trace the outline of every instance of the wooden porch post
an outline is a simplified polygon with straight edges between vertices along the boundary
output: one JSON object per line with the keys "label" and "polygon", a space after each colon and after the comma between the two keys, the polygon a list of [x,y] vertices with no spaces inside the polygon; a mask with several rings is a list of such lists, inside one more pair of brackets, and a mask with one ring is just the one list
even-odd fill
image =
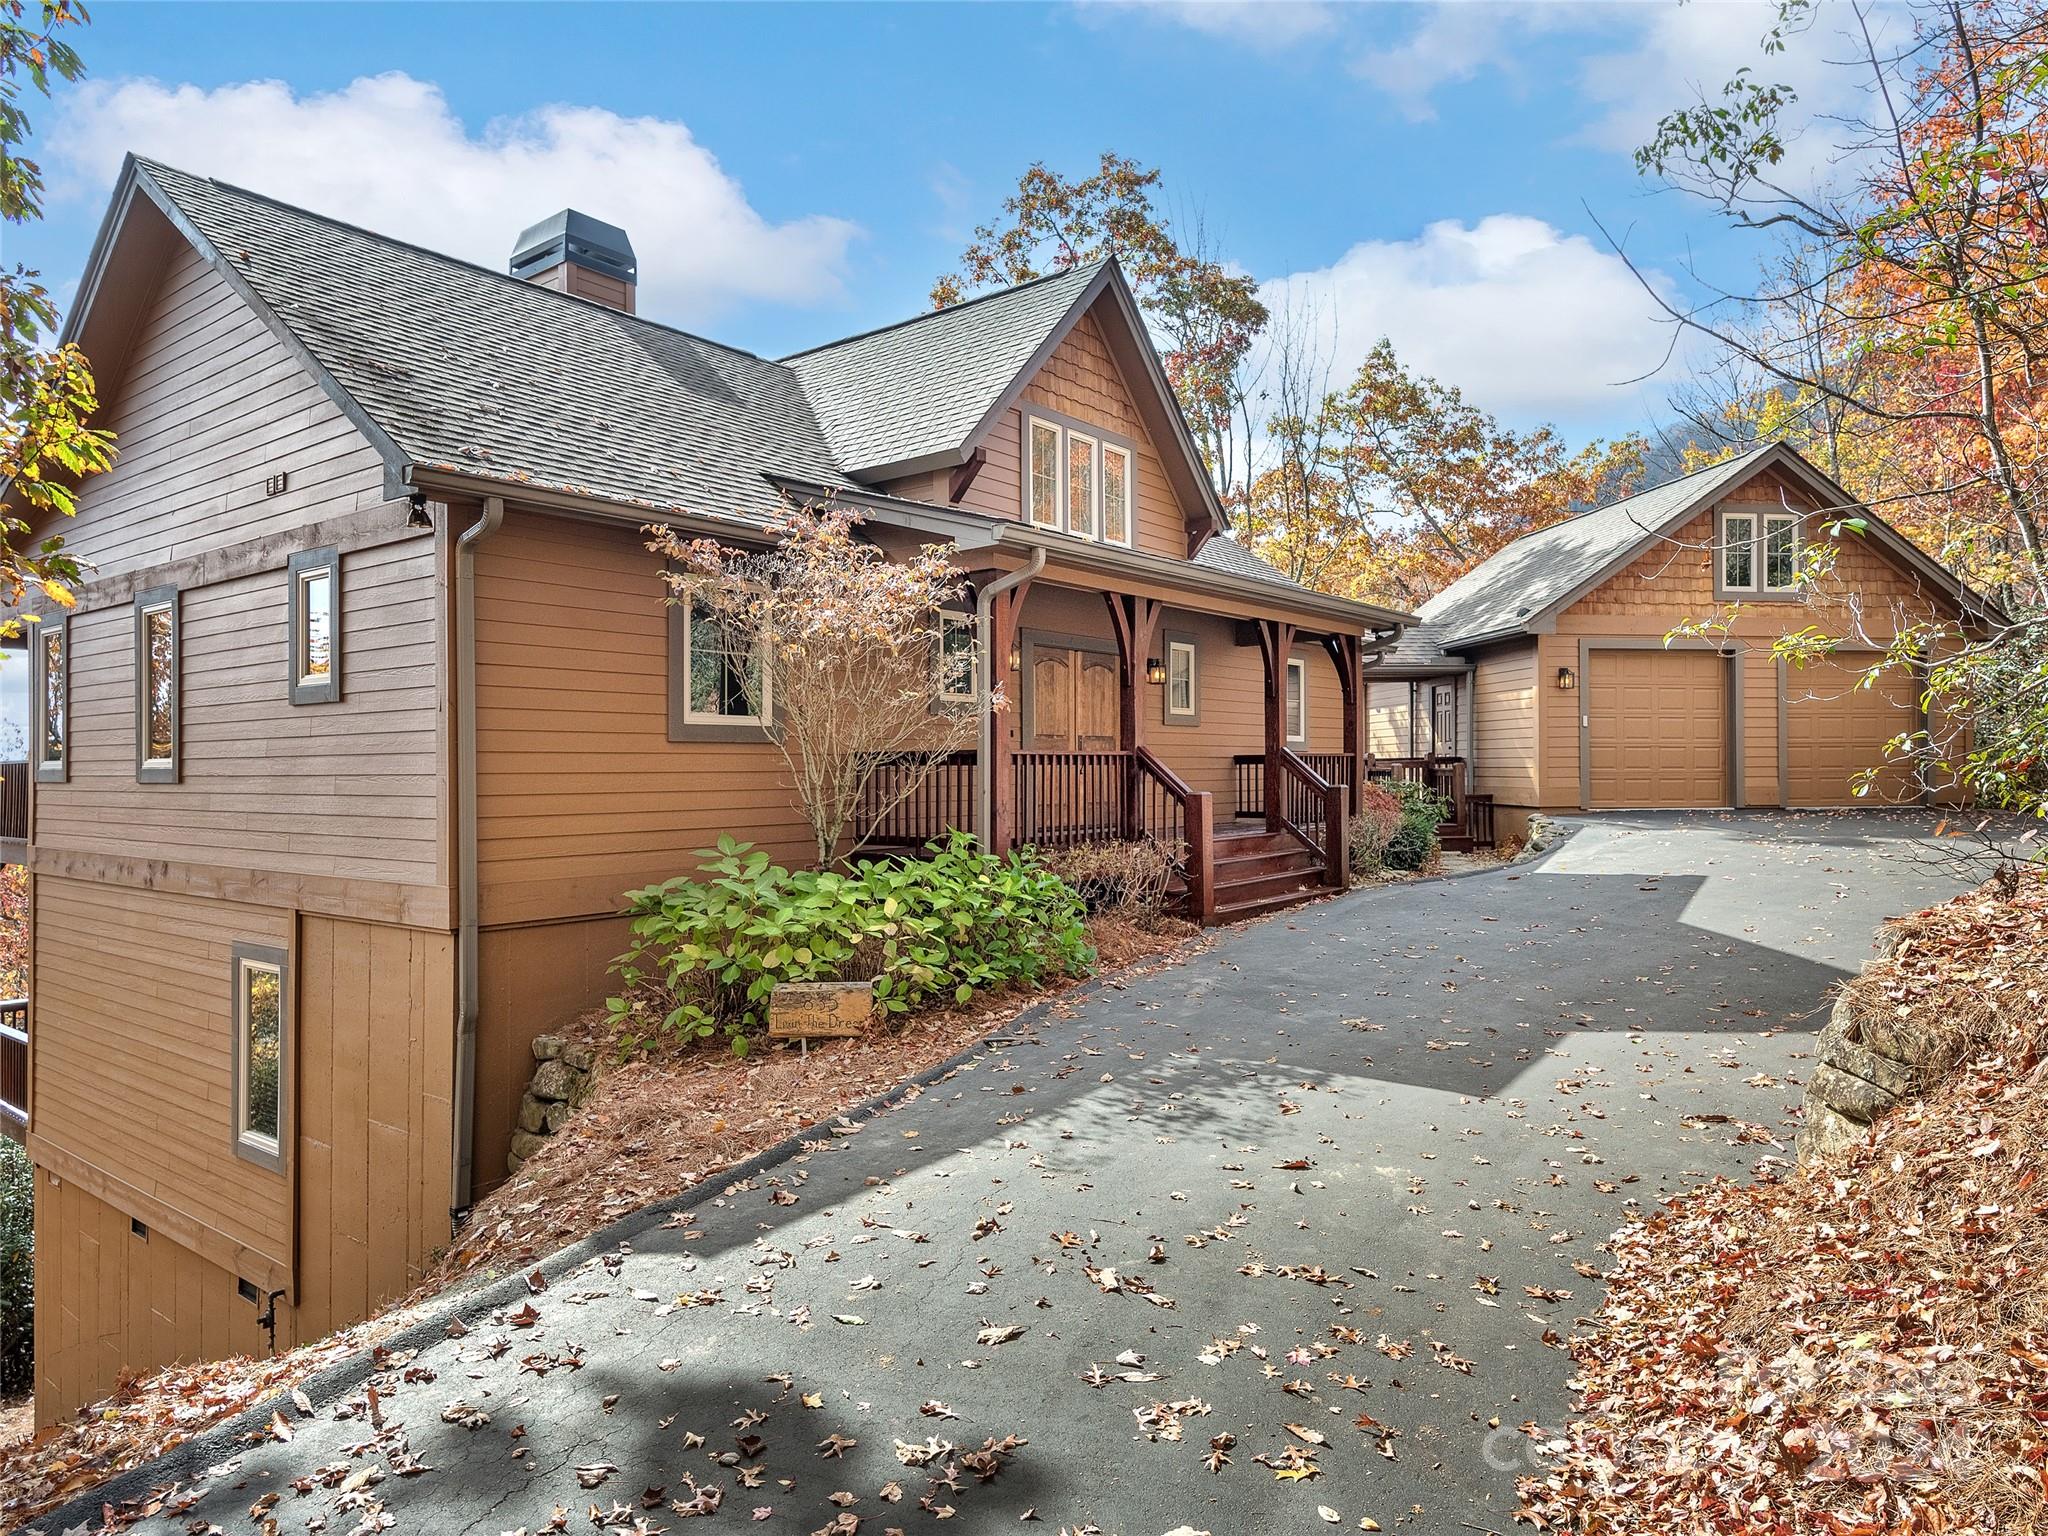
{"label": "wooden porch post", "polygon": [[989,704],[992,715],[988,769],[990,777],[992,852],[1001,856],[1015,846],[1017,825],[1013,730],[1021,731],[1021,667],[1011,668],[1010,655],[1018,648],[1021,608],[1031,584],[1028,580],[994,597],[990,611],[992,655],[985,659],[991,685],[1003,688],[1007,708],[999,713]]}
{"label": "wooden porch post", "polygon": [[1338,672],[1343,705],[1343,750],[1348,762],[1348,810],[1354,815],[1358,809],[1366,762],[1363,728],[1364,723],[1361,637],[1339,634],[1324,636],[1324,645]]}
{"label": "wooden porch post", "polygon": [[1285,744],[1285,697],[1287,662],[1294,644],[1295,626],[1278,620],[1264,619],[1258,621],[1258,634],[1264,671],[1265,763],[1263,778],[1265,823],[1268,832],[1280,831],[1283,819],[1283,791],[1280,756]]}
{"label": "wooden porch post", "polygon": [[1136,756],[1144,741],[1143,688],[1150,649],[1164,607],[1158,600],[1113,592],[1104,592],[1118,648],[1120,667],[1119,749],[1125,754],[1122,771],[1121,835],[1129,841],[1141,836],[1140,816],[1139,773]]}

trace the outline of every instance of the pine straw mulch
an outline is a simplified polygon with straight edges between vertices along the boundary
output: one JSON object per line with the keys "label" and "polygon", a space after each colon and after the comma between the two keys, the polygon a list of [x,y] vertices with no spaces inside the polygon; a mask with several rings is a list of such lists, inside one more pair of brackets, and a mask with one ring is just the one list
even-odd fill
{"label": "pine straw mulch", "polygon": [[[807,1062],[793,1045],[763,1050],[744,1060],[717,1050],[671,1051],[601,1070],[598,1090],[570,1122],[510,1180],[477,1204],[455,1247],[441,1257],[418,1290],[373,1318],[282,1355],[260,1360],[242,1357],[172,1368],[122,1383],[113,1395],[29,1441],[0,1448],[0,1531],[11,1531],[126,1469],[169,1452],[197,1434],[382,1342],[432,1311],[437,1298],[454,1285],[522,1268],[632,1212],[684,1192],[726,1169],[917,1075],[994,1032],[1033,1005],[1071,1006],[1069,985],[1048,991],[1016,986],[969,1007],[920,1014],[899,1028],[879,1029],[857,1039],[812,1043]],[[1153,968],[1183,962],[1209,942],[1186,923],[1102,917],[1088,923],[1099,956],[1095,976],[1114,986]],[[602,1049],[602,1013],[593,1013],[566,1032]]]}
{"label": "pine straw mulch", "polygon": [[1532,1425],[1547,1471],[1522,1481],[1520,1519],[1543,1528],[1589,1533],[1827,1533],[1831,1536],[2048,1532],[2048,1127],[2048,879],[2036,873],[2003,887],[1993,885],[1896,923],[1894,950],[1850,986],[1886,998],[1948,1037],[1955,1067],[1922,1098],[1900,1104],[1867,1142],[1820,1168],[1694,1190],[1618,1233],[1599,1330],[1572,1340],[1581,1417],[1555,1438]]}

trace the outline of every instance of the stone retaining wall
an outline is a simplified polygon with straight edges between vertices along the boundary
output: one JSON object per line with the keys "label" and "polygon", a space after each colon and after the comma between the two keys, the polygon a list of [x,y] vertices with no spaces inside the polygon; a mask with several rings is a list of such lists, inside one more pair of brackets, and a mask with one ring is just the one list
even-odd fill
{"label": "stone retaining wall", "polygon": [[[1798,1151],[1801,1162],[1825,1161],[1838,1149],[1861,1142],[1873,1122],[1922,1086],[1941,1066],[1927,1057],[1934,1044],[1871,988],[1840,992],[1816,1046],[1817,1064],[1806,1086]],[[1881,931],[1876,953],[1864,969],[1886,965],[1899,936],[1894,928]]]}
{"label": "stone retaining wall", "polygon": [[588,1048],[568,1043],[561,1036],[541,1035],[531,1043],[537,1066],[521,1104],[508,1158],[508,1172],[516,1173],[588,1098],[595,1084],[595,1058]]}

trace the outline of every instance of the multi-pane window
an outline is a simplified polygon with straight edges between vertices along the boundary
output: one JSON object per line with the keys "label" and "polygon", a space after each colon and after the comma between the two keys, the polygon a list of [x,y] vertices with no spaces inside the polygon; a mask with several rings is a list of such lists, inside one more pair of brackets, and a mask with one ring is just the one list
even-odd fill
{"label": "multi-pane window", "polygon": [[945,703],[972,703],[979,698],[978,653],[975,617],[964,613],[941,612],[939,616],[938,637],[939,696]]}
{"label": "multi-pane window", "polygon": [[1306,664],[1302,659],[1289,659],[1286,665],[1285,680],[1285,733],[1290,742],[1304,742],[1307,734],[1306,715],[1306,701],[1307,687]]}
{"label": "multi-pane window", "polygon": [[1057,528],[1061,525],[1061,497],[1060,476],[1061,434],[1058,426],[1032,418],[1028,424],[1029,463],[1027,497],[1027,515],[1030,522],[1040,527]]}
{"label": "multi-pane window", "polygon": [[47,782],[62,782],[68,775],[68,622],[63,616],[45,617],[32,628],[32,653],[35,658],[32,706],[33,751],[37,779]]}
{"label": "multi-pane window", "polygon": [[338,552],[330,548],[294,554],[288,565],[289,596],[288,611],[288,699],[293,704],[336,702],[341,698],[340,567]]}
{"label": "multi-pane window", "polygon": [[1172,718],[1193,718],[1196,713],[1196,653],[1194,644],[1189,641],[1170,639],[1167,644],[1166,714]]}
{"label": "multi-pane window", "polygon": [[1026,477],[1023,513],[1034,526],[1063,530],[1082,538],[1127,546],[1132,544],[1134,472],[1131,449],[1084,428],[1035,415],[1025,416]]}
{"label": "multi-pane window", "polygon": [[136,687],[137,777],[143,783],[176,783],[179,764],[179,598],[175,588],[158,588],[141,594],[136,601],[135,671]]}
{"label": "multi-pane window", "polygon": [[684,605],[684,650],[687,666],[686,721],[692,723],[757,723],[768,713],[770,684],[758,647],[734,621],[714,613],[704,599],[692,595]]}
{"label": "multi-pane window", "polygon": [[1730,511],[1721,514],[1720,587],[1724,593],[1783,593],[1795,591],[1798,585],[1799,515],[1789,512],[1767,513]]}
{"label": "multi-pane window", "polygon": [[282,1170],[287,1121],[289,1000],[287,986],[287,958],[283,949],[238,943],[232,949],[231,970],[232,999],[233,1145],[237,1155]]}

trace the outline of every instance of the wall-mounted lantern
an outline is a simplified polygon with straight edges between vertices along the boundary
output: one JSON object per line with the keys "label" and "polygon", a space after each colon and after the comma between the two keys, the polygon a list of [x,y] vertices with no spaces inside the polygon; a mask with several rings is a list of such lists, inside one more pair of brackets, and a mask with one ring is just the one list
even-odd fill
{"label": "wall-mounted lantern", "polygon": [[1152,685],[1163,685],[1167,679],[1167,672],[1163,658],[1149,658],[1146,665],[1146,678],[1148,683]]}
{"label": "wall-mounted lantern", "polygon": [[1577,679],[1576,674],[1573,668],[1567,666],[1558,668],[1556,676],[1556,687],[1562,691],[1570,691],[1576,689]]}

